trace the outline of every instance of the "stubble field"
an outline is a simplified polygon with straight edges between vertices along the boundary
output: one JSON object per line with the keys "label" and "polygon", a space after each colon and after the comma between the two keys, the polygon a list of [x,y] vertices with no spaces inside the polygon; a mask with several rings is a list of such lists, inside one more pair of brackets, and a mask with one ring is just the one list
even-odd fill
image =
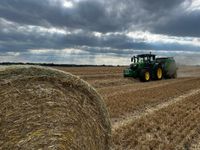
{"label": "stubble field", "polygon": [[200,73],[200,67],[180,66],[178,72],[178,78],[158,81],[152,81],[147,83],[143,83],[137,80],[130,78],[123,78],[122,74],[124,67],[55,67],[58,69],[69,72],[78,76],[86,81],[96,88],[96,89],[103,98],[107,106],[111,118],[112,128],[112,133],[113,149],[192,149],[200,149]]}

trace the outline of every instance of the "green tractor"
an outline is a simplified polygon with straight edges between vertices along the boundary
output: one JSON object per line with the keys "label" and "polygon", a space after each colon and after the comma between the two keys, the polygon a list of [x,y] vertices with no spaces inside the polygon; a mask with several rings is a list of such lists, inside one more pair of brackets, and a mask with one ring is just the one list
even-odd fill
{"label": "green tractor", "polygon": [[124,77],[129,77],[138,78],[142,81],[147,82],[145,81],[156,80],[160,80],[164,78],[176,78],[177,76],[177,70],[176,63],[173,57],[168,57],[156,58],[156,55],[149,53],[151,54],[143,54],[135,56],[132,57],[131,60],[132,63],[130,64],[129,68],[125,69],[124,72]]}

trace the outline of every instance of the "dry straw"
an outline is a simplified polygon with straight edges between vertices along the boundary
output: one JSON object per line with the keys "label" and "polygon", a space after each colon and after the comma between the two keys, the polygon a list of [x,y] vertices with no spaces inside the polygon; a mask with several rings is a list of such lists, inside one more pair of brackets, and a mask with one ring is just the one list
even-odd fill
{"label": "dry straw", "polygon": [[28,66],[12,67],[0,68],[0,149],[68,149],[107,150],[110,146],[110,135],[111,129],[107,111],[101,97],[97,93],[91,86],[79,78],[68,73],[63,73],[65,72],[39,67]]}

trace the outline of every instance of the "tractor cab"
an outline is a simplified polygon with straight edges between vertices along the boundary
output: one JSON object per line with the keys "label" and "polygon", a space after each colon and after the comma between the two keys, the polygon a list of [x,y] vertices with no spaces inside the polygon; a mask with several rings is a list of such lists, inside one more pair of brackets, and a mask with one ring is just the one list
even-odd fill
{"label": "tractor cab", "polygon": [[150,67],[153,62],[155,62],[156,56],[157,55],[149,54],[142,54],[140,55],[134,56],[131,58],[131,62],[133,63],[131,63],[129,68],[132,70],[137,70],[139,68],[143,68]]}
{"label": "tractor cab", "polygon": [[150,62],[155,60],[156,55],[150,54],[143,54],[135,56],[134,55],[131,59],[131,62],[135,63],[133,64],[137,63],[141,63]]}

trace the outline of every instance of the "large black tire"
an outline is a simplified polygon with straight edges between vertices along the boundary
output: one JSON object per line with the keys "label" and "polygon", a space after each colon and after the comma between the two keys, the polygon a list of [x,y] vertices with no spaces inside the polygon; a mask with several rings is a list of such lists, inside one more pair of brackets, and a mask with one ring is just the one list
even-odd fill
{"label": "large black tire", "polygon": [[151,80],[151,75],[149,70],[148,69],[144,69],[142,70],[141,70],[139,78],[140,78],[140,81],[145,82],[147,82]]}

